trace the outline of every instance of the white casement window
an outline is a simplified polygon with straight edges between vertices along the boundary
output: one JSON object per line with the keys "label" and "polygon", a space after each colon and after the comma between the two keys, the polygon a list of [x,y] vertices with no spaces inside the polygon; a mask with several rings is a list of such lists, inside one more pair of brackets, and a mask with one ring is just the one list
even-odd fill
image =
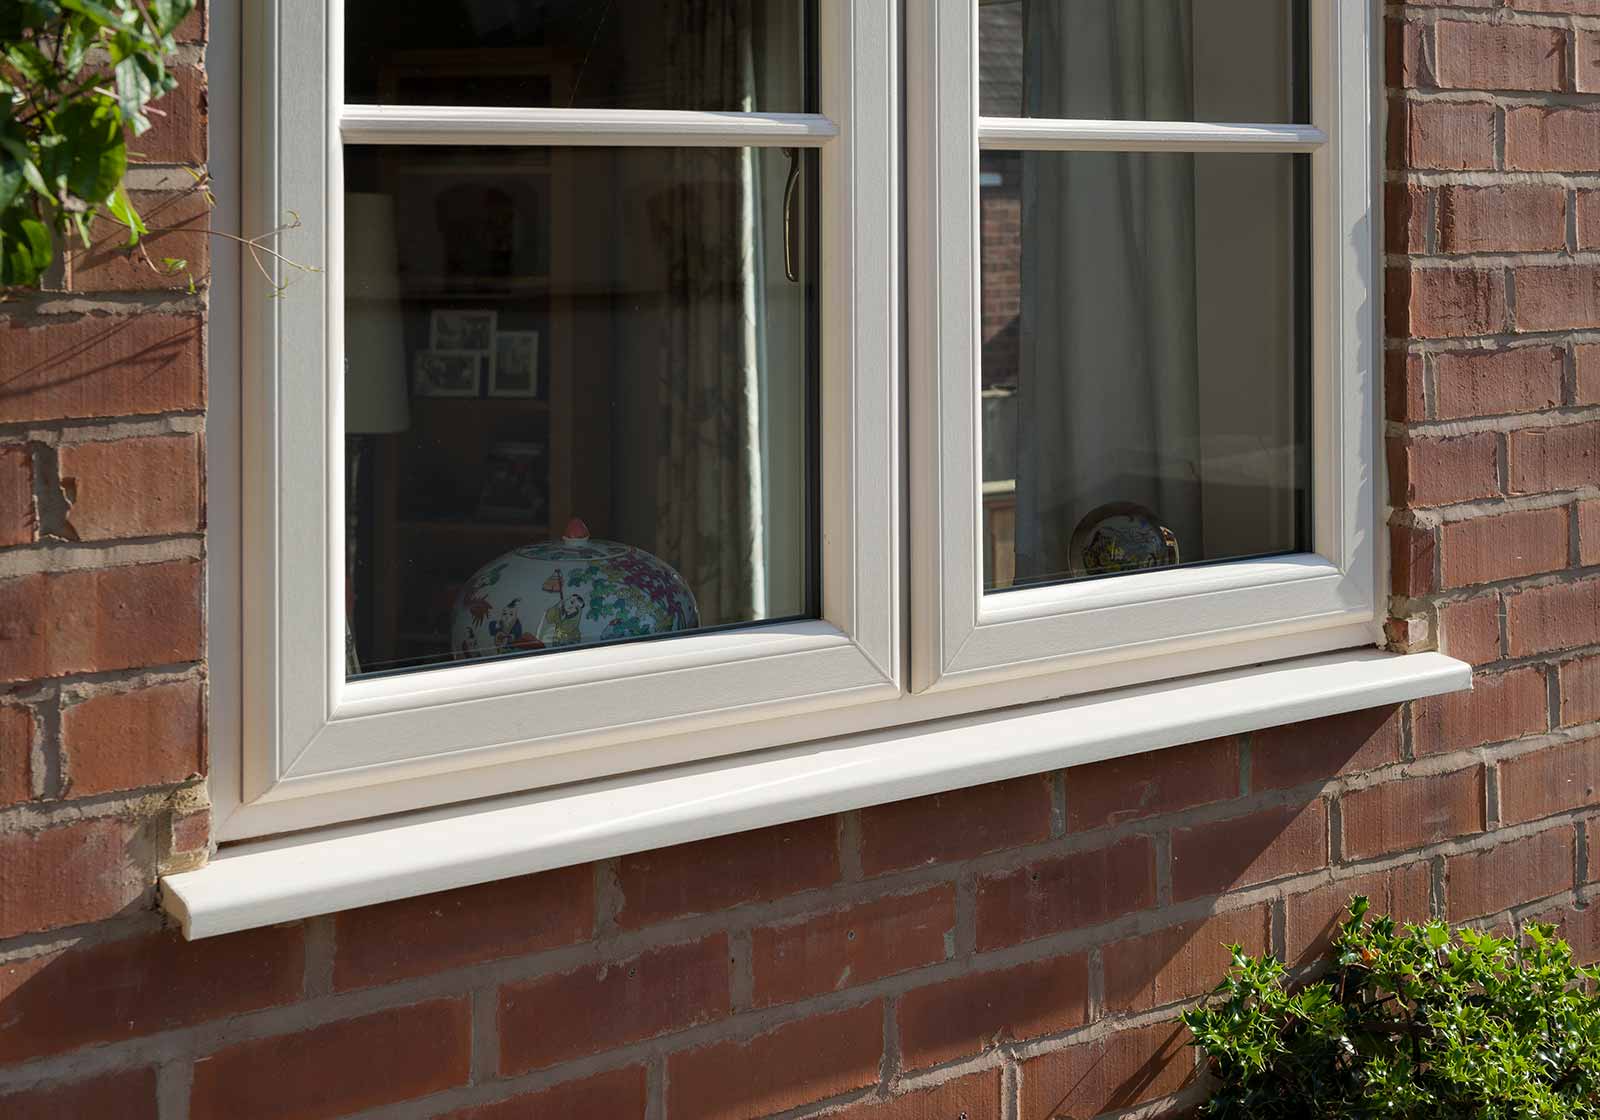
{"label": "white casement window", "polygon": [[[216,558],[239,549],[239,582],[214,558],[213,641],[241,649],[235,696],[224,649],[213,656],[216,741],[216,836],[230,841],[306,829],[305,837],[240,845],[169,883],[168,900],[193,935],[277,920],[1466,687],[1468,667],[1438,654],[1384,654],[1378,409],[1377,4],[1339,0],[792,0],[467,2],[451,29],[378,0],[261,0],[246,7],[240,143],[247,231],[300,222],[243,269],[239,478],[213,474],[211,494],[243,490],[238,537],[217,530]],[[213,313],[213,373],[228,322]]]}

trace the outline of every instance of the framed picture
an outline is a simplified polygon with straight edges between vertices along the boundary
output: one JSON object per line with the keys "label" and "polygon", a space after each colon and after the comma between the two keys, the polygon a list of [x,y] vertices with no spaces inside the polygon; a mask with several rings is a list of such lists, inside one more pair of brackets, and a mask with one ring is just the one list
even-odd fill
{"label": "framed picture", "polygon": [[492,350],[496,330],[497,312],[493,310],[470,310],[436,309],[431,312],[430,327],[430,345],[434,351],[475,351],[486,355]]}
{"label": "framed picture", "polygon": [[543,444],[523,442],[501,442],[493,445],[486,460],[485,477],[478,509],[479,518],[534,522],[545,515],[547,479]]}
{"label": "framed picture", "polygon": [[490,367],[488,395],[494,397],[536,397],[538,393],[538,377],[539,331],[505,331],[496,333],[492,360]]}
{"label": "framed picture", "polygon": [[420,397],[477,397],[480,391],[482,366],[486,355],[475,350],[453,349],[431,349],[418,352],[414,362],[414,394]]}

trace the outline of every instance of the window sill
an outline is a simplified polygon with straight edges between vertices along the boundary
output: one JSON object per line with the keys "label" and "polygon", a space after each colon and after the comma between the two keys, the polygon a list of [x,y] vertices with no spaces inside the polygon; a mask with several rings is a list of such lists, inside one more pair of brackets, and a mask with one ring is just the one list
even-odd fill
{"label": "window sill", "polygon": [[1304,658],[708,761],[226,847],[203,868],[164,877],[161,894],[164,908],[196,939],[581,863],[1227,735],[1471,688],[1471,666],[1439,653],[1399,655],[1364,649]]}

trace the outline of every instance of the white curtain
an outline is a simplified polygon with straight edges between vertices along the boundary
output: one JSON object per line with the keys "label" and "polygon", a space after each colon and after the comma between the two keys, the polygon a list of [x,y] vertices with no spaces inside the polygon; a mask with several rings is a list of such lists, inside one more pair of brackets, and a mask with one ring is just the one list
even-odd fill
{"label": "white curtain", "polygon": [[[1131,501],[1147,506],[1176,534],[1185,559],[1198,558],[1200,533],[1193,156],[1180,154],[1050,153],[1024,156],[1017,570],[1019,580],[1065,574],[1072,531],[1084,514],[1109,501]],[[1192,0],[1027,0],[1024,15],[1024,111],[1034,117],[1186,120],[1192,117]]]}

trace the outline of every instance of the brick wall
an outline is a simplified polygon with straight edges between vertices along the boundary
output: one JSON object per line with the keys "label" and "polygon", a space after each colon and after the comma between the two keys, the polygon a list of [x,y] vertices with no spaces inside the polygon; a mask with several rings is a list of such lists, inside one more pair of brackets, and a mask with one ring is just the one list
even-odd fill
{"label": "brick wall", "polygon": [[[1224,967],[1224,940],[1307,961],[1348,893],[1367,892],[1383,910],[1499,925],[1554,916],[1589,960],[1600,956],[1591,838],[1600,816],[1600,20],[1598,0],[1391,6],[1387,401],[1397,628],[1480,666],[1475,693],[1371,711],[186,945],[161,924],[150,891],[161,862],[190,860],[204,846],[201,451],[201,300],[106,250],[82,256],[57,290],[0,306],[0,802],[0,1114],[9,1117],[592,1117],[708,1120],[799,1111],[861,1120],[1085,1118],[1147,1100],[1194,1101],[1193,1060],[1171,1018]],[[200,161],[199,129],[178,116],[153,158]],[[136,173],[152,191],[182,180],[156,162]],[[204,107],[196,68],[185,104]]]}

